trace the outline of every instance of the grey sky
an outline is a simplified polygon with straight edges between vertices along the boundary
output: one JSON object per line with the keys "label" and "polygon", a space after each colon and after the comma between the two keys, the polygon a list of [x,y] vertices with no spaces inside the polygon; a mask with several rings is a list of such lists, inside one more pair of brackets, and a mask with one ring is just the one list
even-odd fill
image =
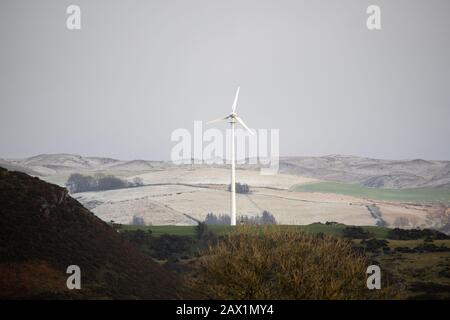
{"label": "grey sky", "polygon": [[[350,1],[248,0],[180,0],[114,1],[108,0],[34,1],[0,0],[0,157],[23,157],[43,153],[71,153],[127,159],[169,159],[171,147],[170,134],[176,128],[192,129],[194,120],[209,120],[225,114],[230,108],[237,85],[242,86],[238,111],[252,128],[279,128],[281,155],[304,155],[345,154],[394,159],[407,158],[450,159],[450,60],[450,1],[354,0]],[[366,7],[371,4],[380,5],[382,12],[382,31],[369,31],[366,27]],[[66,30],[66,9],[69,4],[78,4],[82,11],[82,31]]]}

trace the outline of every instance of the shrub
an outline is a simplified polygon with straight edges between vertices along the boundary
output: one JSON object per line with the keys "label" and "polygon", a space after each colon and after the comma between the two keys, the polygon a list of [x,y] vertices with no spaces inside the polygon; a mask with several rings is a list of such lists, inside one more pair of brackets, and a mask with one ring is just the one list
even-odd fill
{"label": "shrub", "polygon": [[372,234],[366,230],[365,231],[362,227],[356,226],[348,226],[343,229],[343,235],[345,238],[356,239],[367,239],[373,237],[373,234]]}
{"label": "shrub", "polygon": [[226,235],[209,248],[194,266],[194,271],[189,281],[191,288],[207,298],[220,299],[358,299],[377,294],[366,289],[366,270],[368,262],[365,256],[353,250],[349,241],[328,236],[319,237],[315,235],[271,226],[259,227],[239,226],[232,232]]}
{"label": "shrub", "polygon": [[139,247],[141,251],[149,257],[154,259],[175,261],[179,259],[194,258],[198,252],[197,248],[201,245],[198,240],[190,236],[181,236],[165,234],[154,237],[149,231],[145,232],[141,230],[128,230],[121,233],[124,238],[133,244]]}
{"label": "shrub", "polygon": [[380,250],[384,250],[382,251],[389,250],[386,248],[389,248],[389,243],[388,241],[383,239],[378,239],[372,238],[367,240],[365,239],[361,240],[361,245],[368,251],[373,252],[377,252]]}
{"label": "shrub", "polygon": [[433,240],[437,240],[450,239],[450,237],[443,233],[436,230],[426,229],[402,229],[397,228],[389,230],[387,238],[394,240],[415,240],[424,238],[428,238]]}
{"label": "shrub", "polygon": [[[249,186],[246,184],[242,184],[238,182],[236,183],[235,184],[235,189],[237,193],[246,194],[250,192]],[[232,184],[228,185],[228,191],[231,191],[231,185]]]}
{"label": "shrub", "polygon": [[198,239],[202,239],[206,234],[207,230],[207,226],[205,222],[198,222],[198,224],[195,228],[194,230],[195,234]]}
{"label": "shrub", "polygon": [[146,244],[146,243],[152,239],[152,237],[151,232],[146,232],[142,230],[138,229],[139,230],[131,231],[127,231],[123,233],[123,236],[129,241],[135,244],[140,245]]}

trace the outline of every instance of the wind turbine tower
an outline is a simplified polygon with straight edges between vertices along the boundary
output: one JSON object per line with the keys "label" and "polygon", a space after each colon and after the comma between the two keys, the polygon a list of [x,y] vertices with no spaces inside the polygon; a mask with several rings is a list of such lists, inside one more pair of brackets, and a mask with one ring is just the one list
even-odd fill
{"label": "wind turbine tower", "polygon": [[207,124],[228,120],[231,126],[231,188],[231,201],[230,205],[231,213],[231,225],[234,226],[236,225],[236,187],[235,164],[235,127],[236,123],[240,123],[250,134],[255,135],[248,127],[244,122],[236,113],[236,109],[240,88],[238,86],[236,93],[234,101],[232,107],[232,112],[226,116],[222,118],[220,118],[207,122]]}

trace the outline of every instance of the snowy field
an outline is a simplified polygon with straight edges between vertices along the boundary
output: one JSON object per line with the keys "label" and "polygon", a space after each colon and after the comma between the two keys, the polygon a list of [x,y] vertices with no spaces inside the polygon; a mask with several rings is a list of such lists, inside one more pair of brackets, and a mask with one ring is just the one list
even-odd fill
{"label": "snowy field", "polygon": [[[450,209],[442,204],[405,203],[363,199],[360,195],[344,196],[334,193],[304,192],[293,187],[324,181],[336,181],[361,184],[369,187],[380,184],[393,187],[438,186],[446,185],[450,179],[448,175],[449,162],[415,160],[393,161],[334,155],[321,157],[295,157],[280,159],[280,174],[264,176],[253,166],[237,166],[237,182],[249,184],[251,191],[249,195],[237,194],[237,209],[239,215],[256,215],[266,210],[272,213],[280,224],[306,224],[317,222],[335,221],[351,225],[372,225],[382,223],[392,227],[407,221],[402,227],[438,227],[448,221]],[[127,224],[131,223],[134,217],[142,217],[147,224],[160,225],[193,225],[198,220],[203,220],[208,213],[222,214],[230,212],[230,195],[227,189],[230,179],[229,167],[194,165],[177,166],[169,162],[137,160],[126,161],[122,160],[65,154],[45,154],[23,159],[0,159],[0,165],[15,170],[27,172],[49,182],[64,186],[71,173],[80,173],[84,175],[106,174],[130,181],[137,177],[142,179],[144,186],[140,187],[106,191],[71,194],[103,220]]]}
{"label": "snowy field", "polygon": [[[129,175],[129,180],[139,176],[147,186],[98,192],[77,193],[73,195],[103,220],[126,224],[131,223],[133,216],[142,217],[146,224],[161,225],[195,225],[197,220],[203,220],[208,213],[222,214],[229,212],[230,194],[226,189],[229,178],[229,170],[217,168],[207,168],[190,170],[174,168],[169,170],[145,172],[137,175]],[[413,207],[406,207],[402,205],[333,194],[298,192],[288,190],[293,185],[312,183],[318,180],[291,175],[282,174],[270,176],[261,176],[258,171],[248,170],[237,170],[237,181],[250,184],[251,194],[237,194],[237,206],[238,214],[255,215],[265,210],[271,212],[280,224],[309,224],[315,222],[333,221],[353,225],[374,225],[379,221],[371,215],[367,206],[375,203],[383,214],[383,219],[392,225],[399,216],[407,217],[415,226],[426,225],[426,211]]]}

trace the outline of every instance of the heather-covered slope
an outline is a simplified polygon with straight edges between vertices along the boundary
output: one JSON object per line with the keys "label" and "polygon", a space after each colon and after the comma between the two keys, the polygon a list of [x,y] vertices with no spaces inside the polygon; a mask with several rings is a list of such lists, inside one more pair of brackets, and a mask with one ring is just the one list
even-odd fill
{"label": "heather-covered slope", "polygon": [[[18,172],[11,172],[0,167],[0,298],[102,298],[149,299],[172,299],[180,297],[181,287],[179,280],[173,275],[152,261],[142,255],[140,251],[127,242],[109,226],[68,195],[65,189]],[[77,265],[81,268],[82,290],[67,290],[66,281],[68,276],[65,272],[68,265]]]}

